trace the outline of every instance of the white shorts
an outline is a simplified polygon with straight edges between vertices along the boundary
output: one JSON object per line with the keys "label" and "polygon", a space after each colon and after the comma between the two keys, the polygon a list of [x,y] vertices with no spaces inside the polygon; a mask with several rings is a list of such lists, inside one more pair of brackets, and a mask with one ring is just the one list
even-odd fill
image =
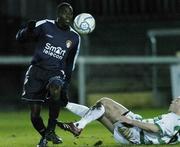
{"label": "white shorts", "polygon": [[[114,126],[114,137],[116,141],[116,142],[124,144],[138,144],[142,143],[140,141],[140,131],[142,130],[137,127],[134,127],[130,128],[125,126],[119,121],[115,123]],[[126,116],[134,120],[140,120],[143,118],[139,115],[135,114],[131,112],[129,112]],[[122,130],[127,130],[128,128],[129,134],[128,132],[128,136],[124,136],[122,132]],[[121,134],[120,132],[121,130]]]}

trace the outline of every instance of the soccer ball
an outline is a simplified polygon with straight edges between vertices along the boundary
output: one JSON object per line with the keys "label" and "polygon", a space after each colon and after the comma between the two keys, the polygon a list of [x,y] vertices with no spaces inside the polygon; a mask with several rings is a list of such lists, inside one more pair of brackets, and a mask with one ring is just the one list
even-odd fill
{"label": "soccer ball", "polygon": [[75,17],[73,25],[75,30],[79,33],[82,34],[88,34],[92,32],[95,28],[95,20],[93,16],[91,14],[87,13],[82,13],[80,14]]}

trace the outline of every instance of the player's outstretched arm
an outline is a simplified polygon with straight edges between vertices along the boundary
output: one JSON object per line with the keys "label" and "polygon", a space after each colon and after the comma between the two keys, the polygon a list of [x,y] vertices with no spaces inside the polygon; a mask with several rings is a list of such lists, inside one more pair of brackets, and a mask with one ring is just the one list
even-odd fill
{"label": "player's outstretched arm", "polygon": [[120,118],[120,122],[121,121],[130,125],[138,127],[144,130],[149,132],[153,132],[156,133],[160,131],[157,125],[151,123],[147,123],[135,120],[130,119],[125,116],[121,116]]}
{"label": "player's outstretched arm", "polygon": [[32,20],[28,21],[28,22],[25,28],[19,30],[16,35],[16,40],[20,42],[24,42],[30,39],[34,38],[35,35],[34,34],[33,30],[34,30],[36,25],[36,21],[35,20]]}

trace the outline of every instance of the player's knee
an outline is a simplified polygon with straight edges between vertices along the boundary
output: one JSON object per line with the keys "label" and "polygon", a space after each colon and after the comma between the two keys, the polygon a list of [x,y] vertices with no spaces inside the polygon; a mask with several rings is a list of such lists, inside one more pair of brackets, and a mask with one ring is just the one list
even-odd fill
{"label": "player's knee", "polygon": [[62,76],[56,76],[49,79],[49,81],[48,86],[47,86],[49,89],[50,94],[51,98],[52,99],[56,101],[60,99],[61,90],[64,84],[63,78],[60,77]]}
{"label": "player's knee", "polygon": [[112,100],[110,98],[104,97],[100,99],[97,103],[98,104],[99,103],[103,105],[105,109],[105,115],[109,116],[112,112],[112,107],[111,109],[112,105]]}
{"label": "player's knee", "polygon": [[104,97],[102,98],[98,101],[97,102],[97,103],[101,103],[102,105],[106,107],[107,106],[108,106],[111,100],[110,98]]}
{"label": "player's knee", "polygon": [[61,86],[52,84],[50,84],[49,89],[51,97],[53,100],[58,100],[60,97],[61,90]]}

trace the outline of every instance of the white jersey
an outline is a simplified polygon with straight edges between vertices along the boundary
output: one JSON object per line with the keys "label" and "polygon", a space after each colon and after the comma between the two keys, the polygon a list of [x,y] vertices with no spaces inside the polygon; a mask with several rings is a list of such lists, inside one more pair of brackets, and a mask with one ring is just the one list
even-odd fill
{"label": "white jersey", "polygon": [[[126,116],[132,119],[144,122],[151,123],[152,123],[158,126],[160,130],[160,132],[158,133],[151,133],[143,130],[137,127],[128,128],[119,122],[115,123],[114,126],[115,126],[114,133],[115,140],[118,142],[126,144],[130,143],[137,144],[168,144],[171,139],[180,129],[180,116],[175,114],[176,113],[170,113],[161,115],[161,116],[150,119],[142,119],[142,117],[138,115],[131,112],[129,112]],[[173,141],[170,143],[180,143],[180,134],[177,134],[177,137],[174,137]],[[123,135],[123,133],[122,133],[124,129],[128,129],[129,133],[127,136]]]}
{"label": "white jersey", "polygon": [[[145,119],[141,121],[144,122],[152,123],[158,126],[160,130],[160,133],[151,133],[144,131],[144,140],[145,144],[168,144],[172,137],[173,136],[180,130],[180,116],[175,114],[176,113],[167,113],[169,114],[165,114],[158,117],[156,117],[152,119]],[[180,142],[180,135],[178,134],[176,139],[172,142]]]}

